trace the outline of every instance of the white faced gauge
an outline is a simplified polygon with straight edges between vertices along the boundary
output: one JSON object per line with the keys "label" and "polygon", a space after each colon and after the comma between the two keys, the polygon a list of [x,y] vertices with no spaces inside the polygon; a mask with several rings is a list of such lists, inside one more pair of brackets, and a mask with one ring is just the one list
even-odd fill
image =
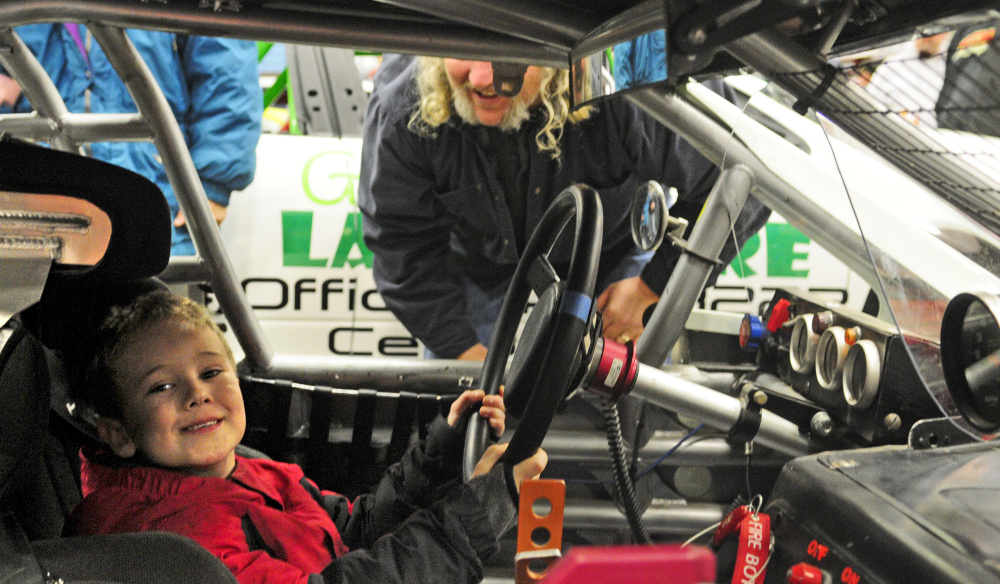
{"label": "white faced gauge", "polygon": [[881,373],[881,357],[877,346],[872,340],[860,340],[849,349],[845,362],[843,372],[843,391],[845,399],[850,406],[857,409],[864,409],[869,407],[873,402],[877,394]]}
{"label": "white faced gauge", "polygon": [[812,326],[813,314],[805,314],[796,318],[793,323],[789,349],[790,364],[795,373],[810,374],[814,365],[819,335],[813,332]]}
{"label": "white faced gauge", "polygon": [[816,374],[819,385],[824,389],[834,391],[841,387],[843,367],[850,347],[847,338],[847,331],[841,326],[831,326],[820,335],[816,352]]}

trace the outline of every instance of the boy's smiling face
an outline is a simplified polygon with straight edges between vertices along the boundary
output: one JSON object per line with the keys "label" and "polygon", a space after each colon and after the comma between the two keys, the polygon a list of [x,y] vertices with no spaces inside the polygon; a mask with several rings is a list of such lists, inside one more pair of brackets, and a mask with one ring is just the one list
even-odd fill
{"label": "boy's smiling face", "polygon": [[102,418],[99,427],[102,438],[119,457],[127,458],[140,451],[153,463],[192,475],[227,477],[235,466],[235,448],[244,435],[246,424],[245,410],[237,376],[222,339],[210,328],[168,320],[151,324],[136,332],[113,364],[122,419]]}

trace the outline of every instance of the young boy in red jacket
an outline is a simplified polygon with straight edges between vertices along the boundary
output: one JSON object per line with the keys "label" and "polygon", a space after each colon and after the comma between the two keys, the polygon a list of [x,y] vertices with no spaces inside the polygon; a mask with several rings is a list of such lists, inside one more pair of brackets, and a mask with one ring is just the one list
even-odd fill
{"label": "young boy in red jacket", "polygon": [[95,409],[100,415],[98,430],[107,450],[83,452],[83,502],[73,511],[67,528],[73,535],[158,530],[189,536],[222,560],[241,583],[414,582],[480,582],[483,560],[498,549],[497,539],[511,526],[517,512],[507,485],[538,475],[548,461],[543,451],[512,468],[512,477],[505,477],[502,466],[494,466],[506,446],[491,446],[477,466],[475,478],[465,485],[460,481],[461,434],[454,427],[471,404],[482,402],[479,412],[498,436],[504,430],[504,406],[500,396],[485,396],[481,390],[464,392],[452,405],[447,418],[433,422],[426,440],[412,446],[400,462],[390,468],[374,493],[353,500],[319,489],[293,464],[241,457],[234,452],[245,432],[246,418],[232,352],[204,307],[183,297],[160,290],[140,297],[126,307],[115,309],[98,332],[94,358],[87,376]]}

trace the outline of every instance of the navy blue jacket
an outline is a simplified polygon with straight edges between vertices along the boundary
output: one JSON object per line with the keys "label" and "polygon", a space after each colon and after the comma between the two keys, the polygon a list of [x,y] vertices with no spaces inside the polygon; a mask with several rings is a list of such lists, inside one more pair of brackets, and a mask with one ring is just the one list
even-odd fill
{"label": "navy blue jacket", "polygon": [[[582,181],[600,192],[604,216],[604,238],[600,271],[611,269],[627,255],[637,251],[630,234],[629,206],[640,185],[651,179],[678,188],[680,199],[671,214],[688,217],[693,223],[719,172],[695,149],[625,99],[602,101],[588,120],[565,126],[561,141],[562,157],[557,161],[538,149],[533,140],[542,122],[540,114],[527,121],[508,156],[522,156],[528,193],[523,225],[515,225],[502,186],[496,148],[489,146],[500,130],[467,124],[455,116],[438,128],[436,138],[423,137],[406,127],[418,99],[411,68],[381,78],[370,98],[364,128],[359,200],[364,219],[365,242],[374,255],[374,279],[386,304],[411,333],[439,356],[455,357],[478,341],[466,317],[464,285],[453,270],[458,270],[485,287],[511,276],[519,257],[520,230],[530,235],[552,200],[568,186]],[[655,291],[661,293],[680,252],[665,244],[642,272],[643,280]],[[754,199],[749,202],[753,225],[741,230],[743,241],[766,221],[767,214]],[[571,240],[564,236],[549,255],[554,263],[567,262]],[[735,256],[734,245],[726,258]]]}

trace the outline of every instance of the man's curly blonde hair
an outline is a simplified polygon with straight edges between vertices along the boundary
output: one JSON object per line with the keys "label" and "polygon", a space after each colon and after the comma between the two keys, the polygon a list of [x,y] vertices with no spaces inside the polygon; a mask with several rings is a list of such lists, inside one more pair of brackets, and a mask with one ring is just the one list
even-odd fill
{"label": "man's curly blonde hair", "polygon": [[[419,57],[417,61],[416,80],[419,92],[419,102],[408,123],[408,127],[422,136],[432,137],[436,135],[437,128],[448,120],[454,112],[452,88],[447,77],[443,58],[429,57]],[[568,69],[541,68],[540,91],[540,106],[545,114],[546,123],[538,132],[535,139],[540,151],[550,153],[551,158],[558,159],[561,153],[560,141],[566,122],[575,123],[588,118],[590,114],[590,107],[583,107],[574,112],[570,112]]]}

